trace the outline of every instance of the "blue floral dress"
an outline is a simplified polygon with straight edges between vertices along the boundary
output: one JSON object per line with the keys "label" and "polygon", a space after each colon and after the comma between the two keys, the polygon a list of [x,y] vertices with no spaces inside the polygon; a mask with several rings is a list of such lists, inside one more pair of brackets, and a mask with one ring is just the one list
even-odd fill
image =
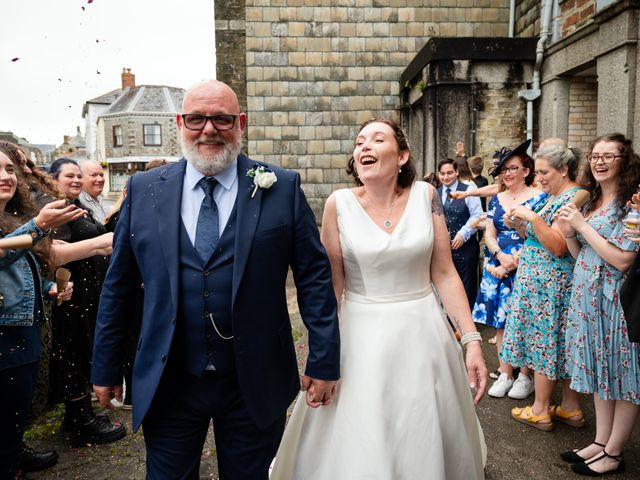
{"label": "blue floral dress", "polygon": [[[502,279],[497,278],[487,271],[488,266],[494,267],[500,265],[499,261],[485,250],[485,262],[480,286],[472,313],[474,321],[480,323],[492,326],[498,329],[503,329],[506,321],[506,314],[517,270],[510,272],[508,276]],[[507,254],[514,254],[522,248],[524,241],[517,231],[506,226],[503,219],[505,211],[497,196],[494,196],[490,202],[487,213],[487,218],[492,220],[497,232],[496,240],[501,250]],[[534,211],[544,204],[548,195],[544,193],[539,193],[521,204]]]}
{"label": "blue floral dress", "polygon": [[[505,333],[500,353],[501,360],[513,366],[527,366],[553,380],[568,378],[566,369],[565,346],[566,316],[570,298],[574,260],[569,253],[558,257],[549,252],[539,241],[531,225],[527,224],[527,239],[520,257],[519,266],[505,326]],[[545,209],[536,209],[542,219],[550,226],[553,222],[553,215],[563,205],[572,200],[578,188],[565,191]]]}
{"label": "blue floral dress", "polygon": [[[567,365],[571,378],[571,388],[582,393],[597,393],[601,400],[624,400],[640,405],[640,344],[629,342],[626,321],[620,302],[619,291],[625,274],[603,260],[587,242],[578,233],[577,237],[582,247],[575,264],[571,302],[568,314],[567,341]],[[637,251],[640,246],[624,237],[618,202],[607,206],[588,220],[589,225],[612,244],[625,251]]]}

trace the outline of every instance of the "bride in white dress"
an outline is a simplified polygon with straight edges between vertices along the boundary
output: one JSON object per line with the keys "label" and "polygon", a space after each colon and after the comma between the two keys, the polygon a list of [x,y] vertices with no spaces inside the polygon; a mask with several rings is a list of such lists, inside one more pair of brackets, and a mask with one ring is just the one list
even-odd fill
{"label": "bride in white dress", "polygon": [[[301,393],[288,424],[274,464],[271,480],[371,480],[438,479],[467,480],[484,478],[485,445],[473,404],[485,393],[487,372],[463,287],[451,260],[449,240],[440,199],[434,188],[423,182],[414,182],[415,172],[405,136],[396,123],[385,119],[374,119],[364,124],[358,134],[348,171],[354,174],[359,187],[334,192],[327,201],[323,218],[322,238],[331,262],[335,292],[340,304],[341,356],[341,377],[332,402],[314,410],[305,403],[305,395],[312,406],[317,406],[312,392]],[[437,290],[451,319],[464,334],[466,361],[434,293],[433,286]]]}

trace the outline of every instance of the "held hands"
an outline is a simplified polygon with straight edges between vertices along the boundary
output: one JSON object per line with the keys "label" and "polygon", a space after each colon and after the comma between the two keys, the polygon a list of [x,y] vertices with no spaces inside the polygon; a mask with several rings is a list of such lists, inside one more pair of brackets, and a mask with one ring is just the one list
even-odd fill
{"label": "held hands", "polygon": [[625,224],[632,224],[636,226],[633,228],[625,228],[624,231],[625,236],[630,240],[637,243],[640,243],[640,219],[629,218],[625,219]]}
{"label": "held hands", "polygon": [[57,285],[54,283],[48,293],[50,298],[57,299],[61,301],[68,301],[71,299],[73,292],[73,282],[69,281],[65,288],[60,292],[57,291]]}
{"label": "held hands", "polygon": [[585,220],[579,209],[573,203],[568,203],[559,208],[558,210],[554,215],[554,220],[558,221],[558,226],[565,237],[573,237],[581,227],[586,224]]}
{"label": "held hands", "polygon": [[78,208],[73,204],[65,206],[66,200],[58,200],[47,204],[42,208],[36,217],[35,221],[38,227],[43,230],[46,231],[77,219],[85,215],[86,211]]}
{"label": "held hands", "polygon": [[509,272],[504,266],[500,265],[495,267],[491,266],[487,266],[487,271],[493,276],[498,279],[502,279],[507,277],[509,274]]}
{"label": "held hands", "polygon": [[123,398],[123,389],[122,385],[108,386],[100,386],[93,384],[93,390],[97,397],[99,401],[101,408],[106,409],[114,410],[115,409],[111,401],[114,398],[120,402],[122,402]]}
{"label": "held hands", "polygon": [[486,389],[488,372],[487,371],[482,353],[481,347],[479,342],[475,341],[476,342],[471,342],[466,345],[466,359],[465,359],[469,384],[472,390],[474,404],[476,404],[480,401],[484,394]]}
{"label": "held hands", "polygon": [[326,406],[331,404],[336,387],[336,381],[330,381],[315,379],[305,375],[301,379],[301,390],[306,392],[306,401],[307,405],[313,408],[316,408],[322,405]]}
{"label": "held hands", "polygon": [[535,218],[537,214],[528,208],[522,205],[513,206],[505,216],[509,217],[508,219],[516,224],[516,227],[519,223],[526,222],[531,222]]}

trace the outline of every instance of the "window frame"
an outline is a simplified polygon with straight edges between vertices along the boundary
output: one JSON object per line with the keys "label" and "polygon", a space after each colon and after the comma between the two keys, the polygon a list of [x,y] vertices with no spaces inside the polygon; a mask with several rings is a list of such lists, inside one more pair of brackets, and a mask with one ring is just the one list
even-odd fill
{"label": "window frame", "polygon": [[[122,125],[113,125],[112,128],[112,137],[113,147],[121,147],[124,145],[124,141]],[[119,129],[119,136],[116,132],[116,129]]]}
{"label": "window frame", "polygon": [[[152,124],[143,124],[143,146],[162,146],[162,125],[157,123]],[[158,143],[147,143],[147,138],[146,127],[158,127]],[[156,133],[152,133],[151,137],[156,137]]]}

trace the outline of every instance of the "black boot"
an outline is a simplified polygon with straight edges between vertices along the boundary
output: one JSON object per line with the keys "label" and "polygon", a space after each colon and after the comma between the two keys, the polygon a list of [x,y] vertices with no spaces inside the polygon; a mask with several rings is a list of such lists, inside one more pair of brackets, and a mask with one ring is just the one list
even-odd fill
{"label": "black boot", "polygon": [[23,441],[18,458],[17,468],[25,472],[33,472],[42,470],[50,467],[56,464],[59,456],[55,450],[41,451],[37,451],[28,446]]}
{"label": "black boot", "polygon": [[104,444],[116,441],[126,436],[126,427],[120,422],[111,422],[110,419],[103,416],[97,416],[94,414],[89,396],[86,396],[81,399],[72,401],[67,401],[66,405],[73,429],[70,434],[72,447],[80,447],[90,444]]}

